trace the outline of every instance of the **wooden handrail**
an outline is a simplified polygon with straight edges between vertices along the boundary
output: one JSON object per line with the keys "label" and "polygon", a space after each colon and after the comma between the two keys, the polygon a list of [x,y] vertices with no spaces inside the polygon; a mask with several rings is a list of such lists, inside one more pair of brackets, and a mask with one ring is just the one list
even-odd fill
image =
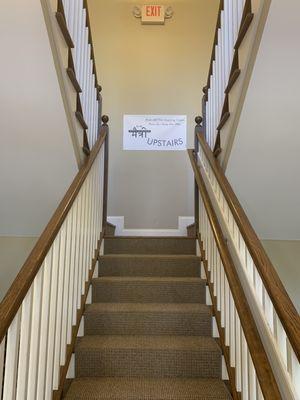
{"label": "wooden handrail", "polygon": [[0,344],[4,337],[9,327],[27,293],[45,258],[59,231],[80,190],[99,152],[106,139],[108,132],[108,127],[105,122],[102,126],[98,139],[89,156],[77,174],[62,200],[50,220],[24,264],[11,286],[3,300],[0,304]]}
{"label": "wooden handrail", "polygon": [[234,219],[237,224],[256,267],[259,273],[289,340],[299,362],[300,360],[300,318],[298,313],[283,285],[276,271],[264,249],[248,218],[234,192],[224,173],[205,140],[203,134],[197,133],[197,137],[218,182],[225,198],[232,213]]}
{"label": "wooden handrail", "polygon": [[219,223],[203,179],[200,169],[195,160],[195,152],[189,149],[188,152],[199,191],[201,195],[211,227],[227,278],[244,333],[260,385],[263,394],[265,399],[277,400],[282,399],[267,356],[254,320],[250,307],[248,303],[232,259],[231,255],[225,242],[221,227]]}

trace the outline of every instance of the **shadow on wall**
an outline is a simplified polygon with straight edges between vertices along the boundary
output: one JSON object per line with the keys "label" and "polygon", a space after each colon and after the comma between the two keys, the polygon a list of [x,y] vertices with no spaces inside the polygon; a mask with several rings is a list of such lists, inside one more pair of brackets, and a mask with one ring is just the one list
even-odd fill
{"label": "shadow on wall", "polygon": [[286,289],[298,312],[300,312],[300,293],[299,289],[300,281],[300,240],[293,241],[281,240],[262,240],[262,243],[266,251],[278,273]]}
{"label": "shadow on wall", "polygon": [[0,300],[1,302],[6,293],[20,269],[30,253],[37,240],[37,237],[14,237],[0,236]]}

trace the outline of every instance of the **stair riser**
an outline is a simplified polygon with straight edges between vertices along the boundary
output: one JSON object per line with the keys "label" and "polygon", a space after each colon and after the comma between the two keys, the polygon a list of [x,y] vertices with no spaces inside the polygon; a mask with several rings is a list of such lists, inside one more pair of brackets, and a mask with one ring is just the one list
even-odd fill
{"label": "stair riser", "polygon": [[104,242],[104,254],[152,254],[159,255],[163,254],[184,255],[196,255],[196,240],[188,238],[181,239],[175,238],[125,238],[119,237],[117,238],[106,238]]}
{"label": "stair riser", "polygon": [[111,283],[98,281],[94,281],[92,285],[92,302],[108,302],[112,303],[117,302],[131,303],[129,302],[145,303],[205,303],[205,284],[200,283],[190,284],[192,283],[184,284],[169,284],[151,283],[144,284],[140,282],[118,283]]}
{"label": "stair riser", "polygon": [[109,313],[98,314],[93,313],[85,315],[85,321],[84,319],[85,335],[167,335],[206,336],[211,336],[212,332],[211,326],[212,326],[211,316],[207,314],[192,313],[188,314],[178,313],[172,313],[168,314],[164,313]]}
{"label": "stair riser", "polygon": [[198,352],[192,351],[153,350],[129,349],[111,349],[109,350],[91,350],[82,352],[78,351],[75,356],[76,368],[76,377],[145,377],[158,378],[162,377],[195,378],[221,378],[221,353],[213,352],[203,350]]}
{"label": "stair riser", "polygon": [[137,276],[152,277],[156,276],[165,277],[200,277],[200,259],[186,259],[180,260],[172,259],[148,258],[108,257],[100,257],[99,276]]}

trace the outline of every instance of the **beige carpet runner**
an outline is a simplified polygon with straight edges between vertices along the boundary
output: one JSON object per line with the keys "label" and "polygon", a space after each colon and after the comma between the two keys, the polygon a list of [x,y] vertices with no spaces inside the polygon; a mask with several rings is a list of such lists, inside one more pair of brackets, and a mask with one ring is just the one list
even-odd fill
{"label": "beige carpet runner", "polygon": [[75,368],[76,378],[72,381],[65,398],[69,400],[228,400],[232,398],[221,378],[221,352],[216,342],[212,337],[212,320],[209,306],[205,305],[206,284],[200,277],[199,259],[196,255],[195,238],[129,238],[111,237],[105,239],[105,255],[100,258],[99,277],[92,281],[92,303],[86,307],[84,318],[84,337],[78,339],[75,351]]}

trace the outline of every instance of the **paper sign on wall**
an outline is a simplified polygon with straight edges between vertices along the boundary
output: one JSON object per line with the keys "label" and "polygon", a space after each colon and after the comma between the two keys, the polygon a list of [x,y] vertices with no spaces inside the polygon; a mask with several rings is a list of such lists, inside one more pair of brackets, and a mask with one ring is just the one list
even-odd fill
{"label": "paper sign on wall", "polygon": [[187,130],[186,115],[124,115],[123,128],[123,150],[130,150],[161,151],[175,151],[186,150],[186,134]]}

